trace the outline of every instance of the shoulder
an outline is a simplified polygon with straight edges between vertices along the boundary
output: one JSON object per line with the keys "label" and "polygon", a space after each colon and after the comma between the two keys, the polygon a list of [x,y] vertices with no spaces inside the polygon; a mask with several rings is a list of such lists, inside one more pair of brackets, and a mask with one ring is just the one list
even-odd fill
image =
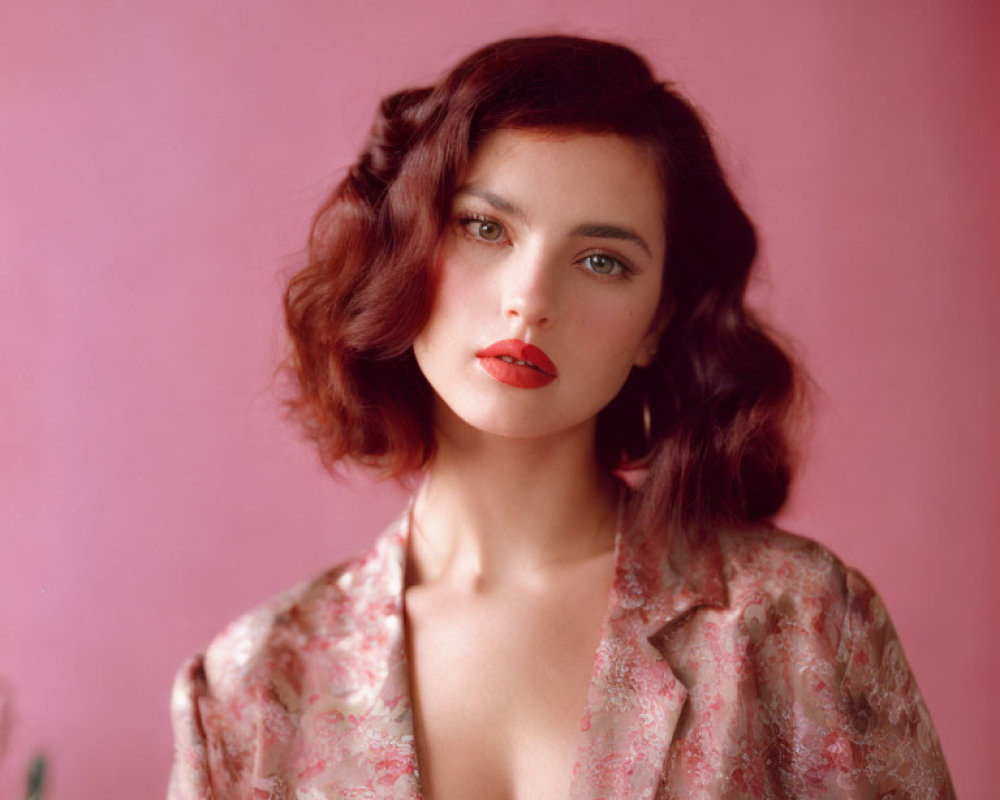
{"label": "shoulder", "polygon": [[881,638],[879,631],[892,631],[888,615],[874,588],[861,572],[847,565],[826,546],[809,538],[771,527],[721,531],[716,537],[725,602],[717,613],[710,615],[724,626],[736,626],[735,634],[744,637],[756,656],[774,655],[780,659],[794,657],[803,663],[817,659],[829,665],[847,666],[851,652],[861,639]]}
{"label": "shoulder", "polygon": [[[770,527],[715,532],[699,546],[685,565],[713,564],[720,589],[655,642],[687,691],[688,715],[679,728],[672,762],[674,771],[695,774],[708,762],[734,786],[750,780],[775,781],[772,763],[780,763],[780,784],[788,796],[955,798],[939,741],[885,607],[869,582],[821,543]],[[715,586],[710,578],[702,586]]]}
{"label": "shoulder", "polygon": [[876,595],[871,584],[860,571],[847,565],[826,546],[812,539],[776,528],[765,526],[748,529],[722,531],[717,535],[723,578],[732,602],[751,596],[765,596],[775,599],[807,598],[831,602],[838,599],[844,605],[844,611],[853,597],[869,598]]}
{"label": "shoulder", "polygon": [[209,643],[204,653],[204,667],[207,680],[214,690],[221,693],[265,667],[277,652],[302,643],[330,628],[344,623],[346,610],[351,606],[351,596],[347,587],[361,570],[367,556],[359,554],[326,570],[318,575],[270,598],[231,622]]}
{"label": "shoulder", "polygon": [[[737,627],[752,656],[762,662],[773,656],[776,676],[784,676],[781,664],[791,662],[837,676],[837,684],[846,695],[852,692],[861,694],[891,686],[914,707],[923,708],[913,697],[912,677],[887,608],[870,581],[858,570],[845,564],[830,549],[814,540],[773,528],[762,527],[757,529],[721,532],[717,539],[727,600],[718,617]],[[890,695],[882,694],[882,705],[889,705]]]}
{"label": "shoulder", "polygon": [[330,648],[331,643],[358,634],[373,617],[380,616],[388,599],[393,593],[393,559],[404,543],[397,520],[381,533],[369,548],[301,583],[272,597],[230,623],[210,642],[203,654],[189,660],[181,670],[181,677],[202,674],[201,679],[213,696],[221,697],[247,691],[247,686],[265,678],[271,682],[276,672],[293,672],[301,667],[301,661]]}
{"label": "shoulder", "polygon": [[325,693],[330,701],[325,710],[348,715],[356,704],[364,705],[384,658],[383,647],[398,604],[404,536],[398,522],[381,534],[369,549],[268,600],[228,625],[202,653],[188,660],[176,675],[171,698],[171,715],[175,738],[175,758],[169,795],[172,800],[193,800],[197,798],[254,796],[265,785],[254,783],[261,758],[261,735],[266,741],[266,758],[281,760],[284,747],[290,746],[300,720],[314,698]]}

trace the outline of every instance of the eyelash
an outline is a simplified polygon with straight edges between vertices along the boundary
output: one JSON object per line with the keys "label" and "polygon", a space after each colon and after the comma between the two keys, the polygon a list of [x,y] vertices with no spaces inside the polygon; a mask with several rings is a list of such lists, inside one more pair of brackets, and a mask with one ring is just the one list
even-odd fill
{"label": "eyelash", "polygon": [[[465,234],[475,240],[491,245],[504,244],[505,229],[503,224],[494,219],[482,214],[467,214],[459,217],[458,221]],[[627,279],[635,272],[626,261],[603,251],[596,251],[585,255],[575,263],[582,263],[596,257],[609,259],[621,268],[618,273],[602,273],[585,267],[585,271],[590,275],[598,279],[613,280]],[[496,225],[500,228],[501,238],[494,240],[484,238],[471,231],[469,227],[473,223],[486,223]]]}

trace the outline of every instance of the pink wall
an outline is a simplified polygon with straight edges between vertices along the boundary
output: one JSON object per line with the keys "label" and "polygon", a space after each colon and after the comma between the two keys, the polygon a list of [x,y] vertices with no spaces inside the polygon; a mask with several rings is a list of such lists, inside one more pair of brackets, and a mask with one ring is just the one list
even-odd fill
{"label": "pink wall", "polygon": [[996,367],[1000,273],[998,122],[1000,18],[990,2],[742,3],[593,0],[384,3],[338,2],[5,2],[0,9],[0,570],[0,681],[13,688],[13,728],[0,768],[0,797],[18,797],[29,752],[43,748],[52,758],[53,797],[161,796],[172,752],[166,702],[174,668],[238,612],[362,546],[403,502],[391,488],[335,486],[279,418],[269,378],[281,345],[278,274],[296,263],[311,211],[358,146],[378,96],[404,84],[427,81],[458,56],[489,38],[554,28],[631,40],[695,96],[719,129],[722,153],[764,235],[764,272],[757,296],[804,356],[819,387],[809,453],[786,526],[824,541],[872,577],[889,604],[942,737],[961,797],[987,797],[1000,701],[991,679],[998,655],[998,505],[1000,380]]}

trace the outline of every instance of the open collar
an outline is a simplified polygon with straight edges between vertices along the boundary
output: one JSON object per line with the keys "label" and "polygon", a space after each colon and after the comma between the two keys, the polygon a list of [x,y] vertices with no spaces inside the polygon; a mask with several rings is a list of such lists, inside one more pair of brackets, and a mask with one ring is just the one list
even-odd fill
{"label": "open collar", "polygon": [[687,690],[675,674],[658,643],[700,606],[724,606],[726,596],[718,547],[713,537],[695,548],[664,530],[641,532],[628,529],[619,537],[615,579],[594,666],[570,795],[570,800],[594,800],[598,798],[653,798],[656,793],[674,732],[687,698]]}
{"label": "open collar", "polygon": [[[616,537],[616,572],[596,653],[569,796],[570,800],[651,798],[655,795],[675,729],[688,694],[657,644],[701,605],[725,606],[726,594],[719,549],[713,537],[694,547],[663,530],[640,532],[624,529]],[[342,677],[353,699],[351,712],[338,720],[353,760],[349,784],[368,798],[417,800],[421,795],[415,744],[409,672],[406,651],[403,595],[409,521],[409,510],[380,536],[374,547],[353,571],[343,575],[343,588],[352,606],[366,609],[358,622],[342,632],[356,646],[340,648]],[[345,785],[341,795],[354,797]]]}

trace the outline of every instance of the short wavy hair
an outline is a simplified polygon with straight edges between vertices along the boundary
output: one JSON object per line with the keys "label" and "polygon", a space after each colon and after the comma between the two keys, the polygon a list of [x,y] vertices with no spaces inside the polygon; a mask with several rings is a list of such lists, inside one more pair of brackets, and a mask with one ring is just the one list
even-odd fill
{"label": "short wavy hair", "polygon": [[288,283],[283,304],[293,349],[288,364],[296,381],[289,407],[332,472],[345,460],[378,469],[380,477],[405,478],[425,466],[435,451],[431,389],[415,362],[412,341],[428,320],[435,283],[433,255],[448,220],[453,193],[479,142],[499,128],[616,134],[653,148],[666,193],[666,252],[660,310],[667,321],[652,365],[633,369],[622,390],[597,418],[597,453],[607,469],[643,466],[647,476],[632,496],[632,511],[639,520],[666,519],[689,530],[768,519],[785,504],[791,473],[786,421],[797,393],[797,374],[789,357],[745,305],[745,291],[758,247],[754,228],[727,185],[701,117],[671,84],[656,80],[643,57],[616,43],[568,36],[502,39],[470,54],[433,86],[402,90],[382,100],[363,152],[315,215],[305,265]]}

